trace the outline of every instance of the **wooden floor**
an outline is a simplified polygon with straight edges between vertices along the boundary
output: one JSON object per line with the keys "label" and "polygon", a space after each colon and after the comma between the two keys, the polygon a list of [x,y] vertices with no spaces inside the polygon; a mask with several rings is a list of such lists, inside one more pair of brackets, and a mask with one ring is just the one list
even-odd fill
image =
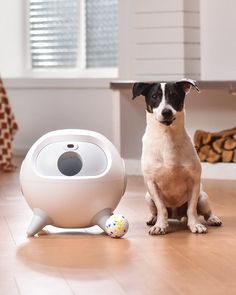
{"label": "wooden floor", "polygon": [[113,239],[105,235],[96,227],[86,230],[70,231],[48,227],[49,234],[27,239],[25,232],[31,218],[31,212],[21,195],[17,173],[0,174],[0,295],[11,295],[20,294],[24,295],[73,294],[83,295],[130,294],[134,295],[145,294],[166,295],[183,294],[196,295],[202,294],[211,295],[230,295],[236,294],[236,182],[228,181],[204,181],[205,190],[211,195],[211,202],[216,214],[220,216],[225,224],[220,228],[209,228],[209,233],[202,235],[195,235],[189,232],[185,224],[172,223],[168,234],[164,236],[149,236],[145,222],[149,215],[144,199],[144,187],[141,177],[129,177],[127,191],[117,210],[128,218],[130,223],[130,229],[124,239]]}

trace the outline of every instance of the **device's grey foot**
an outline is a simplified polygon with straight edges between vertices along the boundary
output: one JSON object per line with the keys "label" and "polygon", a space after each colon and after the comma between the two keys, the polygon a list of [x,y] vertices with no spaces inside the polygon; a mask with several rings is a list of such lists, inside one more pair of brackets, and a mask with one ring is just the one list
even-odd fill
{"label": "device's grey foot", "polygon": [[98,225],[100,227],[106,232],[106,222],[108,218],[112,215],[111,209],[105,209],[101,211],[97,214],[95,216],[93,219],[93,223]]}
{"label": "device's grey foot", "polygon": [[33,208],[34,215],[32,220],[28,228],[27,232],[27,236],[30,237],[34,236],[37,233],[41,230],[47,225],[51,224],[51,221],[47,214],[42,210],[37,208],[35,208],[34,210]]}

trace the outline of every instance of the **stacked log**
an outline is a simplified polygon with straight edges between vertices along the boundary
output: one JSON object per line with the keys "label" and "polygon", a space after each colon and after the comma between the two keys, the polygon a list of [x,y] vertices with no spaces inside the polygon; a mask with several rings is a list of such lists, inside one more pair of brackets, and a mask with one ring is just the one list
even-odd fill
{"label": "stacked log", "polygon": [[236,127],[225,130],[218,132],[209,132],[198,130],[195,132],[194,139],[195,146],[199,156],[200,160],[204,162],[205,161],[210,163],[223,162],[228,162],[226,163],[232,162],[236,163]]}

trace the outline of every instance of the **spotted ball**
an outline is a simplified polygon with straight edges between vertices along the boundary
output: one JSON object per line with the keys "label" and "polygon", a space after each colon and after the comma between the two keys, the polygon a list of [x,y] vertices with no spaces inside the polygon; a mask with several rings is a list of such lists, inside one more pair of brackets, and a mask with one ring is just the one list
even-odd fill
{"label": "spotted ball", "polygon": [[114,238],[119,238],[123,236],[127,233],[129,226],[128,220],[122,215],[120,214],[114,214],[107,219],[106,224],[106,233],[110,236]]}

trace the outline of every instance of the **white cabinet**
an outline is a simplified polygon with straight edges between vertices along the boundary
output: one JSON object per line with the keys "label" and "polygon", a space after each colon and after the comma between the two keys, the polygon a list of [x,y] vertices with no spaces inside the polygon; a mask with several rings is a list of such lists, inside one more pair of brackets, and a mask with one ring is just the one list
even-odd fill
{"label": "white cabinet", "polygon": [[125,79],[148,80],[175,80],[183,77],[187,77],[199,80],[236,80],[236,19],[235,15],[236,7],[236,0],[230,0],[155,0],[141,1],[133,0],[119,1],[119,79]]}
{"label": "white cabinet", "polygon": [[160,79],[169,80],[173,80],[182,78],[186,76],[196,79],[200,79],[200,27],[199,0],[152,0],[144,1],[131,0],[127,1],[119,1],[119,79],[156,80]]}
{"label": "white cabinet", "polygon": [[236,0],[201,0],[200,5],[200,16],[201,38],[201,78],[204,80],[236,80],[236,19],[235,15],[236,7]]}

